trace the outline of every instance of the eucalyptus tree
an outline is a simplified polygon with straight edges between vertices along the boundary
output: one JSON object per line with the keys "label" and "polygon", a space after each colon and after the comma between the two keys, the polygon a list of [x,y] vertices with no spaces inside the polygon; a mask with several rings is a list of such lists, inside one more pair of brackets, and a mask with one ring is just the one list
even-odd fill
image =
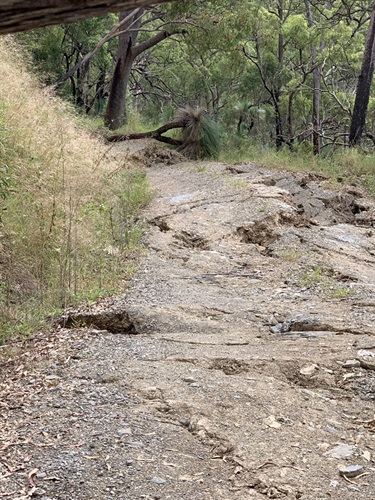
{"label": "eucalyptus tree", "polygon": [[185,21],[183,11],[181,14],[172,6],[165,5],[148,9],[138,9],[120,14],[120,21],[123,19],[128,19],[122,28],[122,32],[119,37],[116,65],[114,70],[110,88],[108,102],[104,120],[105,125],[112,130],[120,128],[126,120],[126,96],[130,79],[132,67],[137,58],[173,35],[183,34],[184,30],[182,27]]}
{"label": "eucalyptus tree", "polygon": [[285,142],[292,150],[295,134],[293,121],[294,101],[312,70],[311,63],[306,51],[309,46],[309,39],[307,29],[307,22],[302,12],[303,3],[298,0],[274,0],[265,5],[263,2],[249,2],[249,10],[252,20],[249,24],[248,37],[243,46],[243,53],[257,70],[263,87],[263,94],[268,95],[268,101],[274,111],[274,124],[275,128],[274,137],[276,148],[280,149]]}
{"label": "eucalyptus tree", "polygon": [[373,0],[371,4],[371,9],[370,20],[368,28],[360,73],[358,79],[358,83],[356,91],[356,96],[351,121],[349,137],[349,145],[354,146],[360,142],[365,126],[367,110],[369,102],[375,62],[375,0]]}

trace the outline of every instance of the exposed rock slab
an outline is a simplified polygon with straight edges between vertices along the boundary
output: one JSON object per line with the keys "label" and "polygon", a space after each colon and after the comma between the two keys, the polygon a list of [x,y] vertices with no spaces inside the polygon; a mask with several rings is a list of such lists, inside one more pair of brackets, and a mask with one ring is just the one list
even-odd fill
{"label": "exposed rock slab", "polygon": [[[31,491],[28,474],[38,469],[35,479],[45,498],[151,498],[241,500],[269,498],[330,498],[367,500],[375,496],[373,472],[375,376],[373,366],[375,311],[372,294],[375,290],[375,239],[371,227],[357,224],[358,206],[363,220],[371,221],[372,201],[361,194],[330,192],[323,177],[272,172],[261,166],[187,163],[161,166],[154,163],[146,169],[157,195],[143,216],[151,223],[147,237],[148,251],[127,295],[83,310],[68,311],[58,329],[38,339],[30,352],[40,351],[38,362],[31,370],[24,355],[21,365],[7,378],[13,383],[1,399],[1,413],[8,416],[3,427],[8,443],[20,443],[22,455],[6,444],[1,459],[15,469],[22,458],[27,472],[8,474],[10,468],[1,469],[5,493],[24,489],[24,496]],[[14,395],[26,394],[22,404],[14,405]],[[113,335],[109,332],[134,333],[138,335]]]}

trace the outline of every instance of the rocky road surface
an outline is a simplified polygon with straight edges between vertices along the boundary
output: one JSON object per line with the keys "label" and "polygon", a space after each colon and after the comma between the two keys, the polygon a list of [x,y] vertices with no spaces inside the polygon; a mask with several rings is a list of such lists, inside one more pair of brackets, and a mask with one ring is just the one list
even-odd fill
{"label": "rocky road surface", "polygon": [[45,500],[226,499],[375,499],[375,265],[374,204],[355,185],[331,192],[325,179],[312,175],[270,171],[254,164],[183,163],[171,165],[154,164],[146,170],[156,196],[144,215],[149,224],[147,239],[148,251],[126,297],[112,297],[87,309],[67,312],[56,329],[33,338],[24,346],[9,345],[2,348],[0,419],[0,497],[26,499],[34,496]]}

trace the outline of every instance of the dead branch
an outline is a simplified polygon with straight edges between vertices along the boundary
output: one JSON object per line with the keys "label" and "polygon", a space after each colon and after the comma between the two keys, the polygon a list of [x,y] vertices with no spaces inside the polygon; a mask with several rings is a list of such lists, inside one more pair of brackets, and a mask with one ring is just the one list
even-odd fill
{"label": "dead branch", "polygon": [[163,136],[164,133],[170,130],[178,128],[183,128],[185,125],[185,121],[181,120],[177,120],[166,124],[162,126],[155,130],[142,133],[132,133],[121,135],[114,135],[107,137],[107,141],[112,142],[118,142],[127,140],[151,138],[156,140],[176,146],[181,146],[183,143],[183,141]]}
{"label": "dead branch", "polygon": [[103,37],[97,44],[93,49],[77,62],[77,64],[73,67],[55,83],[52,87],[53,90],[57,90],[63,83],[73,76],[76,71],[86,62],[106,43],[115,37],[127,32],[131,30],[129,29],[123,31],[119,31],[122,26],[142,10],[138,8],[134,10],[120,22],[112,28],[112,30]]}

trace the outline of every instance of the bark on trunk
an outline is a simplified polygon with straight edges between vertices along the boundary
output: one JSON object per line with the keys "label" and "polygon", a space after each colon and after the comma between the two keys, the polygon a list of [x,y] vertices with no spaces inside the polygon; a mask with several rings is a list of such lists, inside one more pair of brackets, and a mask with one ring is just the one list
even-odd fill
{"label": "bark on trunk", "polygon": [[[320,66],[315,66],[313,72],[313,153],[316,155],[320,155],[320,91],[321,77]],[[312,60],[315,52],[315,47],[312,50]],[[316,65],[316,59],[314,63]]]}
{"label": "bark on trunk", "polygon": [[280,150],[283,144],[284,140],[283,132],[283,128],[281,112],[279,104],[280,99],[280,95],[278,91],[275,91],[273,96],[273,100],[275,116],[275,121],[276,143],[276,150]]}
{"label": "bark on trunk", "polygon": [[[93,55],[106,43],[114,38],[119,30],[122,29],[122,26],[127,23],[128,19],[126,16],[125,18],[121,19],[117,25],[99,41],[97,45],[88,53],[82,58],[59,79],[52,87],[53,91],[54,90],[58,89],[63,83],[74,75],[80,68],[83,65],[90,60]],[[129,11],[132,13],[134,12],[134,14],[140,12],[141,9],[137,9],[134,11]]]}
{"label": "bark on trunk", "polygon": [[[129,31],[120,36],[118,52],[118,58],[111,85],[110,93],[106,112],[104,120],[105,125],[111,130],[115,130],[121,127],[126,120],[126,95],[132,67],[134,60],[141,54],[177,32],[177,31],[168,32],[164,30],[159,32],[147,40],[135,46],[135,43],[141,23],[141,17],[144,9],[138,9],[136,15],[129,20],[124,26],[124,30],[131,28],[130,33]],[[129,15],[128,11],[123,16]]]}
{"label": "bark on trunk", "polygon": [[[104,120],[105,125],[111,130],[115,130],[119,128],[123,125],[125,119],[126,99],[126,94],[132,66],[135,57],[133,49],[141,22],[141,18],[143,10],[135,12],[136,19],[132,15],[124,26],[123,24],[123,31],[132,26],[132,32],[126,32],[119,37],[117,62],[112,80],[106,112]],[[129,16],[130,12],[120,14],[120,22]]]}
{"label": "bark on trunk", "polygon": [[[313,69],[313,88],[312,111],[313,133],[313,153],[316,155],[320,155],[320,96],[321,74],[321,70],[317,62],[317,50],[314,44],[311,48],[311,62]],[[309,0],[305,0],[306,15],[309,27],[312,28],[314,24]]]}
{"label": "bark on trunk", "polygon": [[108,12],[120,12],[146,6],[152,4],[161,3],[170,0],[79,0],[75,1],[69,0],[40,0],[36,1],[24,0],[1,0],[0,5],[0,34],[5,34],[55,24],[60,24],[74,22],[85,18],[102,15]]}
{"label": "bark on trunk", "polygon": [[360,142],[365,126],[366,117],[370,94],[374,70],[375,56],[375,0],[371,4],[371,13],[370,24],[368,29],[360,74],[358,80],[355,102],[353,110],[349,135],[349,145],[352,147],[356,145]]}
{"label": "bark on trunk", "polygon": [[[281,84],[282,77],[284,57],[284,38],[282,33],[280,32],[278,36],[278,78],[276,82],[277,88],[274,89],[273,96],[275,115],[276,146],[277,150],[281,149],[282,145],[284,141],[282,117],[280,107],[280,102],[281,90],[282,82]],[[282,25],[284,13],[283,4],[283,0],[278,0],[278,5],[277,9],[280,22]]]}

